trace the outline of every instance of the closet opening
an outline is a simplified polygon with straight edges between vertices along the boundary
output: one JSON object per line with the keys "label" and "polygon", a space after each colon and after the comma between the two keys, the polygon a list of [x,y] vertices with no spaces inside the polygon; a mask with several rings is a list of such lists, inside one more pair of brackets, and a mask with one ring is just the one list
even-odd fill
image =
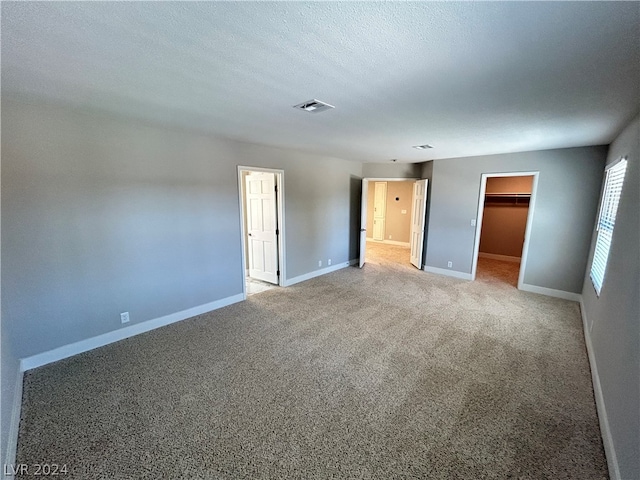
{"label": "closet opening", "polygon": [[482,179],[478,211],[474,261],[472,271],[472,278],[486,282],[519,288],[523,281],[528,247],[529,229],[531,223],[537,180],[537,172],[517,172],[519,173],[483,174]]}

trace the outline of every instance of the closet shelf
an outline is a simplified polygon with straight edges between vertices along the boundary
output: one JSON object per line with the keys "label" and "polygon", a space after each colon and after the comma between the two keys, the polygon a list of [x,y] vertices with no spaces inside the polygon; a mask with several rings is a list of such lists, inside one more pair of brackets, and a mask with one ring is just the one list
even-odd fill
{"label": "closet shelf", "polygon": [[522,193],[515,192],[511,193],[485,193],[485,204],[498,205],[528,205],[530,201],[531,193]]}
{"label": "closet shelf", "polygon": [[485,196],[498,196],[505,197],[503,196],[520,197],[529,197],[532,195],[529,193],[486,193]]}

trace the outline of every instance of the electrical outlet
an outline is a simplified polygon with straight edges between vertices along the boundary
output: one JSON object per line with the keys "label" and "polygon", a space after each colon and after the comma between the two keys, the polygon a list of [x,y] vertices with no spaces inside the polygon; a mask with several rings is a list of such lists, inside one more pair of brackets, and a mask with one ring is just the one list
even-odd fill
{"label": "electrical outlet", "polygon": [[124,312],[120,314],[121,322],[122,324],[127,323],[128,323],[130,319],[129,316],[129,312]]}
{"label": "electrical outlet", "polygon": [[392,235],[388,235],[390,236],[387,238],[392,239]]}
{"label": "electrical outlet", "polygon": [[452,268],[452,261],[448,261],[447,264],[448,268]]}
{"label": "electrical outlet", "polygon": [[328,265],[330,266],[332,263],[331,259],[328,259]]}
{"label": "electrical outlet", "polygon": [[320,259],[318,262],[318,267],[322,267],[322,262]]}
{"label": "electrical outlet", "polygon": [[474,218],[473,220],[472,218],[470,222],[471,226],[476,226],[476,219]]}

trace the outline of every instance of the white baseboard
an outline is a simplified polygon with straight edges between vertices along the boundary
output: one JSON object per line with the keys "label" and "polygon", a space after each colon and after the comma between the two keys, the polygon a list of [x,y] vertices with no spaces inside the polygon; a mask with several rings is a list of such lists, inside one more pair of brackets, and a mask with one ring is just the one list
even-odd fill
{"label": "white baseboard", "polygon": [[472,277],[470,273],[466,273],[452,270],[435,267],[425,265],[422,269],[426,272],[438,274],[452,277],[465,280],[472,280]]}
{"label": "white baseboard", "polygon": [[480,252],[478,257],[504,261],[516,263],[520,263],[521,262],[521,258],[520,257],[495,254],[490,253]]}
{"label": "white baseboard", "polygon": [[410,247],[410,243],[408,242],[402,242],[390,240],[375,240],[371,238],[366,238],[367,242],[385,244],[400,246],[406,247]]}
{"label": "white baseboard", "polygon": [[103,346],[180,321],[230,305],[244,300],[244,295],[240,293],[223,299],[154,319],[146,321],[67,345],[45,352],[21,359],[20,368],[22,372],[57,361]]}
{"label": "white baseboard", "polygon": [[349,261],[340,263],[317,270],[289,279],[285,279],[284,286],[290,286],[313,278],[336,271],[340,269],[345,268],[358,263],[358,259],[354,259]]}
{"label": "white baseboard", "polygon": [[584,303],[580,299],[580,308],[583,326],[585,340],[590,366],[594,392],[601,433],[609,471],[610,480],[622,480],[620,474],[619,467],[606,411],[604,399],[590,336],[589,322],[588,324]]}
{"label": "white baseboard", "polygon": [[19,431],[19,427],[21,415],[23,382],[24,372],[18,368],[11,413],[10,424],[7,441],[4,463],[4,465],[15,465]]}
{"label": "white baseboard", "polygon": [[527,284],[522,284],[518,286],[520,290],[544,295],[559,298],[573,301],[580,302],[582,298],[581,294],[559,290]]}

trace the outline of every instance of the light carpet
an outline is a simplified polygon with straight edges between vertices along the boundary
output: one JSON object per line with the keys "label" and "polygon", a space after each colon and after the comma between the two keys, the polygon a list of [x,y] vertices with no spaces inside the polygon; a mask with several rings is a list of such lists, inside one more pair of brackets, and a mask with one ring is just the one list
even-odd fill
{"label": "light carpet", "polygon": [[66,478],[89,479],[406,479],[606,479],[607,473],[577,303],[523,292],[505,283],[479,280],[470,282],[425,273],[406,265],[387,261],[373,252],[363,270],[348,268],[287,288],[277,288],[252,296],[246,301],[31,371],[26,374],[18,453],[19,463],[55,463],[68,465]]}

